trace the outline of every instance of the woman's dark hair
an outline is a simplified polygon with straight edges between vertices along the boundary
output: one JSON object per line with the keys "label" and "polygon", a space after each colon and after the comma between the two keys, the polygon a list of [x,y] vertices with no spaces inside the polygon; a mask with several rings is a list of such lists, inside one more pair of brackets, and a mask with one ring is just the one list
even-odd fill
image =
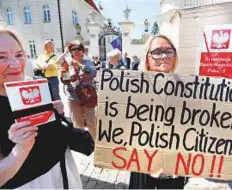
{"label": "woman's dark hair", "polygon": [[84,51],[84,46],[80,41],[76,40],[72,41],[67,44],[67,46],[69,50],[70,51],[72,47],[77,45],[80,49]]}
{"label": "woman's dark hair", "polygon": [[74,41],[68,42],[66,47],[67,47],[70,53],[72,58],[73,58],[73,56],[71,52],[72,47],[74,46],[78,46],[78,48],[82,50],[84,53],[84,46],[81,42],[77,40],[72,40]]}

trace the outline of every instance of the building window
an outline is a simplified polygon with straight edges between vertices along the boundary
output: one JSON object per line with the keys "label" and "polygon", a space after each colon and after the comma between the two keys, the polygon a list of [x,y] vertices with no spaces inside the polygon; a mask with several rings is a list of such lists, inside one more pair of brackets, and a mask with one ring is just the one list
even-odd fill
{"label": "building window", "polygon": [[13,25],[13,15],[11,9],[12,8],[8,8],[6,9],[7,23],[9,25]]}
{"label": "building window", "polygon": [[50,9],[49,5],[43,5],[43,10],[44,18],[44,22],[51,22]]}
{"label": "building window", "polygon": [[77,14],[76,11],[72,11],[72,19],[73,25],[77,24],[78,22]]}
{"label": "building window", "polygon": [[31,24],[31,13],[30,8],[31,7],[27,6],[25,7],[24,8],[24,12],[25,20],[25,24]]}
{"label": "building window", "polygon": [[34,40],[29,40],[29,43],[30,55],[31,58],[35,58],[36,56],[36,49]]}

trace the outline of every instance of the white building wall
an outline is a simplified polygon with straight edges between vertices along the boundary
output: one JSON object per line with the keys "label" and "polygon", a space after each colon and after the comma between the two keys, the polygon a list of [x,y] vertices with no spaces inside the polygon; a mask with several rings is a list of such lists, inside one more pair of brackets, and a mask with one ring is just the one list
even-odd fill
{"label": "white building wall", "polygon": [[178,10],[175,10],[162,13],[159,17],[160,27],[160,33],[166,35],[171,38],[173,42],[177,48],[179,57],[179,63],[177,68],[177,72],[184,74],[198,74],[198,67],[200,59],[200,50],[203,39],[202,33],[204,26],[209,25],[229,24],[232,23],[232,2],[230,3],[224,3],[214,4],[198,7]]}
{"label": "white building wall", "polygon": [[[179,8],[180,2],[179,4],[180,0],[161,0],[160,3],[161,10],[161,14],[166,12],[170,10],[177,9]],[[198,0],[194,0],[196,1]]]}
{"label": "white building wall", "polygon": [[159,24],[160,28],[160,33],[167,36],[171,37],[171,30],[172,30],[170,22],[168,22],[164,21],[166,22],[161,22],[160,26]]}
{"label": "white building wall", "polygon": [[170,25],[171,38],[177,49],[179,48],[179,33],[180,21],[180,17],[178,12],[176,12],[176,14],[171,18]]}
{"label": "white building wall", "polygon": [[89,15],[93,10],[96,14],[96,20],[95,20],[97,24],[103,25],[105,18],[98,12],[92,8],[92,7],[82,0],[61,0],[62,23],[62,24],[64,39],[64,43],[65,43],[74,39],[75,39],[76,33],[75,27],[73,26],[72,19],[72,10],[76,11],[78,19],[78,22],[81,26],[81,36],[83,37],[84,41],[89,41],[90,36],[89,33],[87,25],[87,20],[91,21],[91,16]]}
{"label": "white building wall", "polygon": [[131,44],[127,52],[128,53],[128,57],[133,58],[131,57],[135,55],[138,56],[138,58],[141,58],[142,57],[144,52],[145,44]]}
{"label": "white building wall", "polygon": [[[46,39],[52,39],[55,43],[57,48],[61,48],[60,35],[59,24],[58,19],[58,15],[57,0],[26,0],[16,1],[2,0],[2,5],[4,12],[4,19],[6,22],[6,10],[9,6],[12,10],[13,14],[13,25],[6,25],[8,27],[15,30],[20,33],[23,40],[24,46],[29,53],[29,40],[35,40],[37,54],[43,53],[43,44]],[[44,16],[43,15],[43,11],[42,6],[47,3],[50,7],[51,21],[50,23],[44,23],[43,20]],[[31,12],[31,24],[25,24],[24,13],[24,7],[29,5]]]}
{"label": "white building wall", "polygon": [[179,36],[179,56],[180,54],[179,69],[182,74],[183,73],[198,74],[198,67],[200,59],[199,55],[203,39],[203,30],[204,26],[208,25],[212,25],[227,24],[232,23],[232,3],[221,4],[201,7],[202,8],[197,8],[182,10],[181,13],[182,16],[180,21]]}
{"label": "white building wall", "polygon": [[197,7],[209,5],[224,3],[232,2],[232,0],[160,0],[161,13],[168,12],[166,11],[177,9],[185,9]]}
{"label": "white building wall", "polygon": [[[29,52],[29,40],[35,40],[37,55],[43,52],[43,44],[46,39],[53,39],[56,45],[56,49],[58,54],[60,53],[62,48],[60,30],[59,22],[58,7],[57,0],[0,0],[1,4],[0,11],[2,10],[3,16],[4,21],[6,22],[6,10],[9,6],[13,13],[13,25],[7,25],[7,27],[15,30],[20,33],[26,50]],[[86,18],[90,18],[89,14],[93,9],[92,7],[82,0],[60,0],[61,10],[62,23],[64,42],[69,41],[75,38],[76,31],[72,23],[72,10],[76,10],[80,23],[82,26],[82,35],[85,41],[89,40],[89,35],[85,26]],[[42,6],[47,3],[50,7],[51,21],[50,23],[43,23],[44,16]],[[24,12],[23,8],[26,6],[30,6],[32,20],[31,24],[24,24]],[[103,24],[105,18],[101,14],[96,11],[96,21]]]}
{"label": "white building wall", "polygon": [[76,2],[75,2],[71,0],[60,0],[61,16],[62,20],[61,18],[62,25],[64,45],[66,45],[66,43],[74,39],[76,35],[76,32],[74,26],[72,22],[72,10],[77,12],[78,22],[80,19],[80,14],[77,10]]}

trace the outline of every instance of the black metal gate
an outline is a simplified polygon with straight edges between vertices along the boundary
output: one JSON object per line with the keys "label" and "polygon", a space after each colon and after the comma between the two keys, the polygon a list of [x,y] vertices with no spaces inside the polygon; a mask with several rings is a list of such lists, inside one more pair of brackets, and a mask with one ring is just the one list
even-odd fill
{"label": "black metal gate", "polygon": [[112,27],[112,25],[111,21],[112,20],[108,19],[108,23],[104,25],[104,28],[103,26],[102,30],[99,34],[99,57],[100,61],[106,61],[106,53],[107,55],[106,48],[106,36],[113,35],[119,37],[116,39],[118,44],[120,48],[119,48],[122,52],[122,35],[119,29],[120,28]]}

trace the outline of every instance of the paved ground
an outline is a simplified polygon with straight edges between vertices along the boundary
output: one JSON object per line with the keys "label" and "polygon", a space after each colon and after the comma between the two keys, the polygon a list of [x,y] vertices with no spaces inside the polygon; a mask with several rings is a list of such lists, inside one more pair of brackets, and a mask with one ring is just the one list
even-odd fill
{"label": "paved ground", "polygon": [[81,175],[84,190],[85,189],[128,189],[129,180],[130,174],[129,172],[112,170],[108,169],[103,169],[95,167],[94,168],[93,161],[93,153],[92,155],[88,157],[78,153],[73,152],[74,157],[79,171]]}
{"label": "paved ground", "polygon": [[[73,153],[74,157],[79,171],[80,172],[84,190],[85,189],[128,189],[129,180],[130,174],[129,172],[113,170],[109,169],[103,169],[95,167],[94,168],[93,161],[93,153],[92,155],[88,157],[84,155],[74,152]],[[213,183],[201,178],[191,178],[185,187],[186,190],[195,189],[230,189],[227,184],[223,183]]]}

